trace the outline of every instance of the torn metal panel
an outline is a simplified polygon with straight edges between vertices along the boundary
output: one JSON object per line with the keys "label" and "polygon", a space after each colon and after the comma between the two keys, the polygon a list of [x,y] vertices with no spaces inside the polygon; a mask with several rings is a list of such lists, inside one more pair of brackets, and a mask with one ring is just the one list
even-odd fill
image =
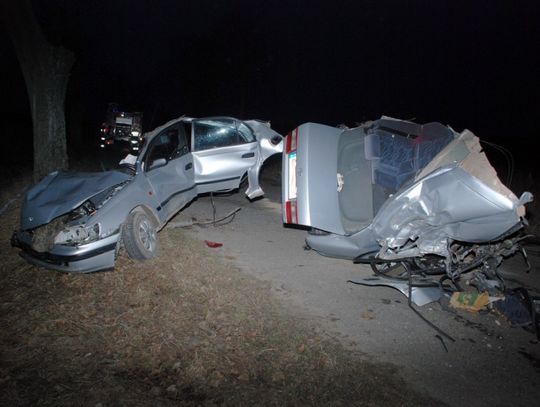
{"label": "torn metal panel", "polygon": [[519,223],[525,212],[524,204],[533,198],[529,192],[519,199],[499,180],[495,171],[482,151],[478,139],[470,131],[465,131],[444,149],[417,176],[414,183],[386,201],[373,220],[373,229],[382,248],[378,257],[385,259],[394,259],[413,256],[419,256],[429,253],[448,256],[448,243],[454,240],[477,243],[496,240]]}
{"label": "torn metal panel", "polygon": [[[453,141],[448,145],[425,167],[418,174],[414,180],[420,180],[436,169],[444,166],[457,163],[466,171],[496,191],[512,200],[517,200],[516,195],[500,181],[495,170],[491,165],[487,157],[483,151],[478,137],[468,130],[465,130]],[[525,216],[525,207],[519,207],[519,216]]]}
{"label": "torn metal panel", "polygon": [[[411,301],[418,306],[422,306],[439,300],[442,294],[442,290],[438,287],[422,287],[414,286],[410,288],[411,296]],[[382,286],[396,289],[409,298],[409,285],[407,281],[394,280],[386,278],[374,277],[369,277],[358,280],[351,281],[352,283],[360,285],[371,286]]]}
{"label": "torn metal panel", "polygon": [[256,137],[260,144],[261,156],[262,163],[273,154],[281,153],[283,150],[283,137],[270,127],[270,123],[258,120],[246,120],[245,122],[254,132]]}
{"label": "torn metal panel", "polygon": [[278,153],[282,153],[283,149],[283,137],[273,130],[271,128],[269,123],[256,120],[248,120],[244,122],[254,131],[256,137],[259,142],[259,152],[257,165],[251,167],[248,171],[248,187],[244,194],[250,199],[254,199],[263,196],[264,192],[260,186],[259,181],[259,177],[262,166],[265,160],[271,156]]}
{"label": "torn metal panel", "polygon": [[471,242],[483,242],[493,240],[499,237],[521,221],[518,213],[519,199],[512,200],[492,189],[459,167],[445,167],[437,170],[427,177],[409,187],[385,203],[373,221],[373,228],[381,247],[397,251],[409,241],[413,241],[418,250],[417,255],[432,253],[447,256],[447,239]]}

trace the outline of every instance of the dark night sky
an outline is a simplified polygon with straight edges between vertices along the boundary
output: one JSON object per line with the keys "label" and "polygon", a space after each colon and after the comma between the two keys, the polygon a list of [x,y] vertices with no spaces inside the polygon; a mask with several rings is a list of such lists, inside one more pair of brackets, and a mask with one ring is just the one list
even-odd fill
{"label": "dark night sky", "polygon": [[[147,130],[182,114],[196,116],[221,115],[272,120],[273,127],[283,133],[308,120],[332,125],[349,124],[388,115],[400,118],[415,118],[418,122],[441,121],[459,131],[468,128],[484,139],[501,141],[508,146],[513,141],[530,139],[538,133],[537,118],[540,113],[540,87],[538,61],[540,8],[537,1],[457,1],[306,1],[202,0],[197,1],[161,0],[108,1],[34,0],[34,8],[50,41],[72,49],[77,57],[66,101],[69,132],[83,131],[87,140],[94,142],[108,101],[116,101],[127,109],[143,111]],[[8,35],[0,26],[1,77],[4,102],[1,114],[4,128],[30,120],[24,84]]]}

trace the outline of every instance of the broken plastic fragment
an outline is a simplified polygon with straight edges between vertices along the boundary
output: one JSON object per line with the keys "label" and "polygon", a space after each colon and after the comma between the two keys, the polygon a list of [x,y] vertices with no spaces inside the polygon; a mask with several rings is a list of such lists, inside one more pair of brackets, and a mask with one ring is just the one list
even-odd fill
{"label": "broken plastic fragment", "polygon": [[223,246],[223,244],[218,242],[208,241],[209,240],[204,240],[205,243],[208,247],[213,248],[218,248]]}

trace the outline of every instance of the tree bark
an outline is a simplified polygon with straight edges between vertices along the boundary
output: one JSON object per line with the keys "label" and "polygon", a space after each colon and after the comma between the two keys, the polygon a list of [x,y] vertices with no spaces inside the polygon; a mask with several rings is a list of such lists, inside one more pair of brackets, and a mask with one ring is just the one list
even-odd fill
{"label": "tree bark", "polygon": [[64,105],[67,86],[71,69],[75,60],[74,55],[67,49],[50,44],[46,39],[34,14],[29,0],[0,0],[2,14],[5,26],[12,39],[25,81],[30,104],[33,126],[34,167],[33,174],[36,182],[52,171],[59,169],[67,169],[68,163],[66,144],[66,131]]}

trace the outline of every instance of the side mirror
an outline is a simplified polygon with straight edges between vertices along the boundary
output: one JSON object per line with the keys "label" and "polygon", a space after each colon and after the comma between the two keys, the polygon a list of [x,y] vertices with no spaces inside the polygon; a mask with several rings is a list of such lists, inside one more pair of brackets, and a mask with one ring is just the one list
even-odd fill
{"label": "side mirror", "polygon": [[167,164],[167,160],[164,158],[159,158],[155,160],[154,160],[149,167],[148,171],[159,167],[165,166]]}

